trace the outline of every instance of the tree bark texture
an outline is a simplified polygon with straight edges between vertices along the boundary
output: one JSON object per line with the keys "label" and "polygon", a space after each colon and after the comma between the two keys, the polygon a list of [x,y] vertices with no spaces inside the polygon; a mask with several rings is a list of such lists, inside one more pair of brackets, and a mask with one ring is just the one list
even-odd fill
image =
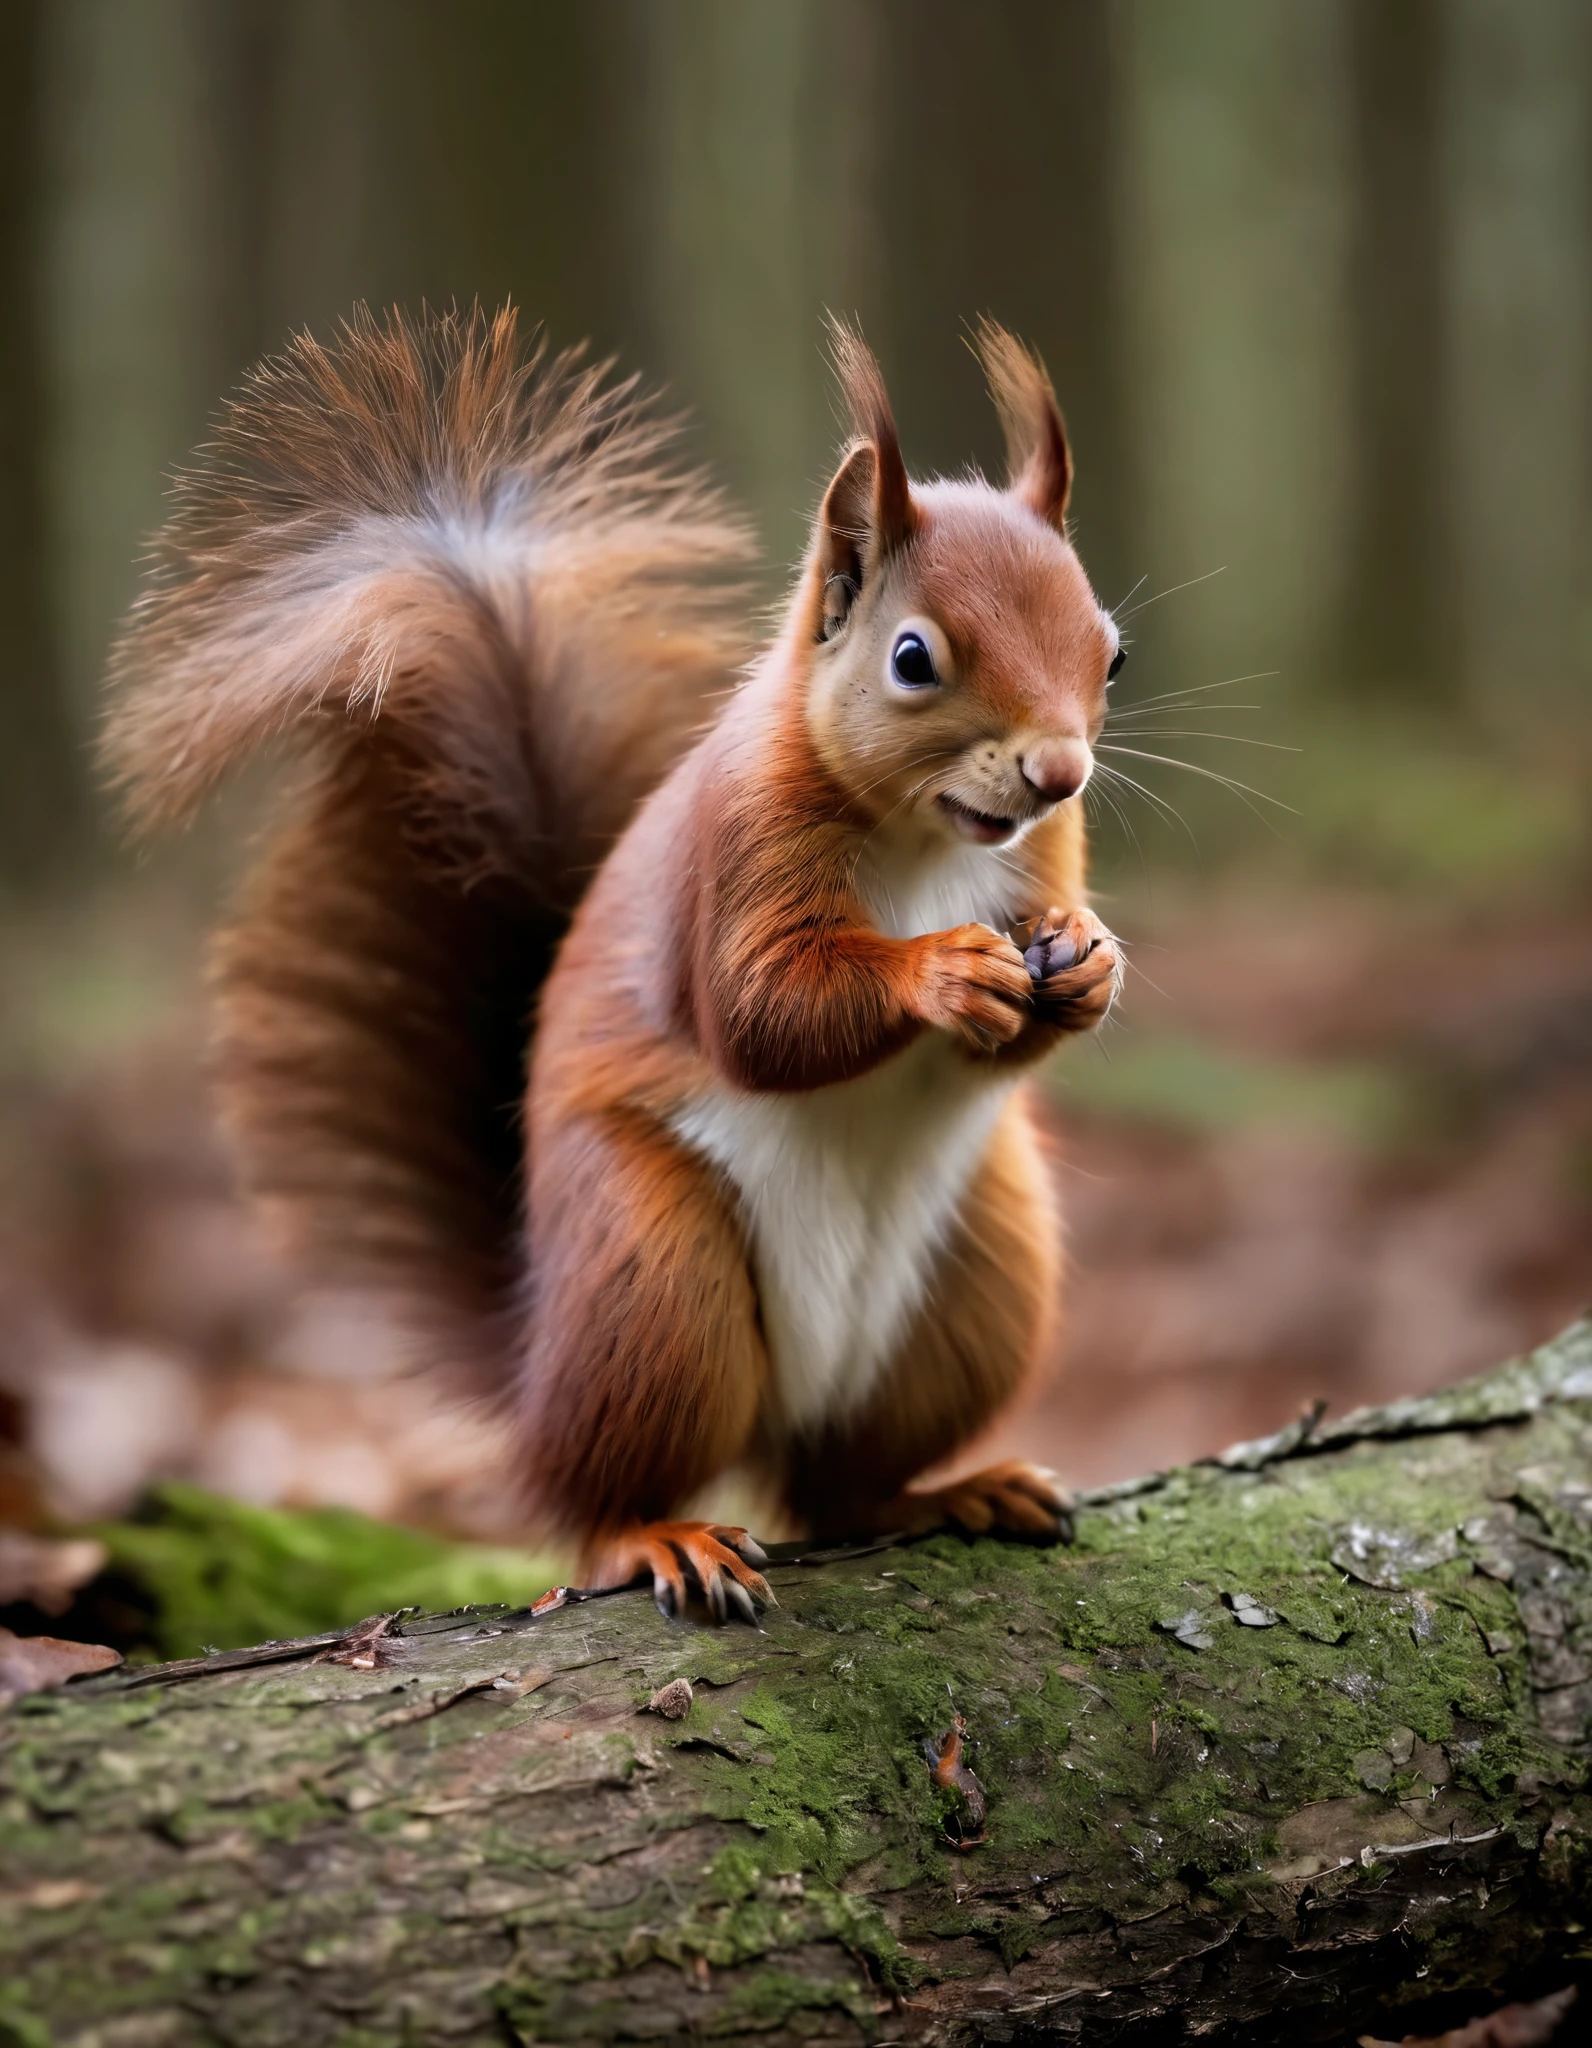
{"label": "tree bark texture", "polygon": [[[772,1568],[780,1604],[762,1633],[664,1623],[641,1590],[531,1616],[488,1609],[406,1618],[384,1668],[329,1661],[327,1640],[250,1665],[247,1653],[113,1674],[18,1702],[0,1721],[0,2042],[106,2048],[535,2041],[1151,2042],[1195,2035],[1257,2043],[1392,2034],[1576,1977],[1592,1912],[1586,1758],[1592,1707],[1592,1324],[1456,1392],[1309,1427],[1085,1501],[1074,1546],[1050,1550],[950,1537]],[[972,1790],[929,1767],[959,1715],[987,1808],[981,1841]],[[677,1678],[695,1695],[675,1721],[646,1704]]]}

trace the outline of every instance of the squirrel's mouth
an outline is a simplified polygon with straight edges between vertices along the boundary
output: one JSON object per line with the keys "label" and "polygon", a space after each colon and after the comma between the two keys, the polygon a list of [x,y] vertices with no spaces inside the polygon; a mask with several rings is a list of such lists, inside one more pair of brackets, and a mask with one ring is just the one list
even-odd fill
{"label": "squirrel's mouth", "polygon": [[1011,836],[1018,828],[1018,821],[1012,818],[983,813],[947,793],[941,793],[936,801],[964,836],[978,844],[999,844]]}

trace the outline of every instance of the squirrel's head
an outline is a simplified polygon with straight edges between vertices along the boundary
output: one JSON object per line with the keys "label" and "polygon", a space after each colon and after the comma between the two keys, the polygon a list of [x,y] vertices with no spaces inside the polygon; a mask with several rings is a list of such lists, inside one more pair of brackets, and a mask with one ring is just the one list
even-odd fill
{"label": "squirrel's head", "polygon": [[1098,602],[1064,531],[1072,467],[1061,416],[1044,365],[1006,331],[986,322],[977,333],[980,356],[1006,431],[1010,472],[1004,490],[978,479],[911,484],[878,363],[855,332],[836,326],[833,351],[855,434],[824,496],[798,595],[796,624],[811,646],[807,708],[809,728],[824,765],[871,820],[913,816],[939,837],[1002,845],[1085,786],[1106,707],[1106,686],[1122,660],[1117,628]]}

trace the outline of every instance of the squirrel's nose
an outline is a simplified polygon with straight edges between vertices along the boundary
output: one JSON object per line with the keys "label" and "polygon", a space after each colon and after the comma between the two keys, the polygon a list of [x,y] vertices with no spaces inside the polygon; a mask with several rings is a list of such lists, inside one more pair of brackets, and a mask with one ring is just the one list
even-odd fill
{"label": "squirrel's nose", "polygon": [[1074,796],[1085,786],[1092,769],[1092,755],[1087,742],[1078,737],[1032,745],[1021,756],[1020,770],[1026,785],[1046,802],[1058,802]]}

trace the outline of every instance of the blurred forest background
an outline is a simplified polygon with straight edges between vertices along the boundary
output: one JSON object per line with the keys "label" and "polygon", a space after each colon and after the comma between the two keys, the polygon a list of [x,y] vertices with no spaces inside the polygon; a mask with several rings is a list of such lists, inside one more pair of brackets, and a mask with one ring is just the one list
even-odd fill
{"label": "blurred forest background", "polygon": [[1136,963],[1119,1023],[1048,1077],[1077,1272],[1055,1377],[1003,1437],[1087,1483],[1280,1425],[1317,1393],[1340,1407],[1457,1378],[1551,1332],[1592,1295],[1592,584],[1592,12],[1561,0],[581,0],[0,0],[0,1437],[0,1521],[121,1513],[152,1479],[176,1475],[262,1503],[338,1503],[486,1536],[512,1527],[497,1444],[392,1379],[389,1336],[359,1303],[297,1295],[241,1207],[206,1117],[201,934],[234,875],[261,794],[244,792],[183,841],[131,858],[96,787],[91,753],[103,657],[166,483],[245,366],[302,326],[326,333],[352,304],[513,298],[559,342],[589,336],[689,408],[692,440],[759,516],[773,589],[798,548],[838,436],[819,328],[825,306],[856,312],[884,360],[914,468],[996,462],[998,438],[964,335],[987,308],[1045,352],[1074,432],[1078,547],[1131,639],[1118,743],[1236,777],[1261,797],[1125,753],[1096,813],[1098,893]]}

